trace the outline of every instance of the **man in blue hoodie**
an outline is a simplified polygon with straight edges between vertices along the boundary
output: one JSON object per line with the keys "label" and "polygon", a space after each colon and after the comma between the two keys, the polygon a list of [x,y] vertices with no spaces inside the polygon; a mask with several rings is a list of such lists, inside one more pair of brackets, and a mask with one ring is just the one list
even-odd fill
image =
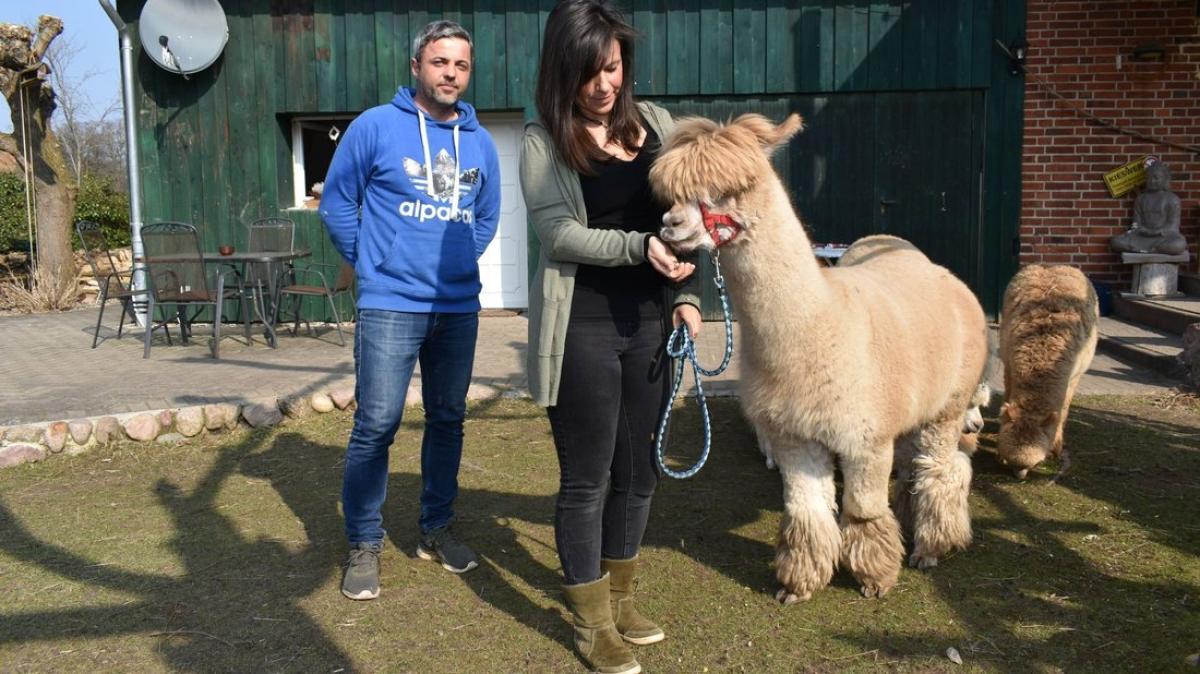
{"label": "man in blue hoodie", "polygon": [[381,510],[386,494],[389,450],[402,417],[408,387],[416,362],[420,363],[425,422],[421,451],[420,540],[416,553],[460,574],[478,566],[475,554],[452,535],[453,504],[457,494],[467,390],[470,383],[478,325],[480,282],[478,262],[497,230],[500,202],[498,155],[489,133],[478,124],[473,107],[458,99],[469,83],[473,61],[472,37],[454,21],[434,21],[414,39],[411,63],[416,89],[401,88],[391,103],[367,110],[349,126],[327,173],[320,211],[334,246],[355,267],[358,285],[355,349],[357,408],[346,454],[342,498],[346,532],[351,548],[341,591],[350,599],[373,599],[379,595],[379,555],[384,537]]}

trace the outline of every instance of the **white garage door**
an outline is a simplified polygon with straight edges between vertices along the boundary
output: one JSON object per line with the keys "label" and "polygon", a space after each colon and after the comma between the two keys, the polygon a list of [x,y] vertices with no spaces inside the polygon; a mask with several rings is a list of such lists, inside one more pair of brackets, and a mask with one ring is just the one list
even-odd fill
{"label": "white garage door", "polygon": [[518,181],[518,158],[523,132],[523,120],[519,113],[486,113],[480,115],[480,122],[492,135],[498,151],[501,177],[501,214],[496,237],[480,259],[482,290],[480,298],[483,308],[524,309],[528,307],[527,290],[527,228],[525,207]]}

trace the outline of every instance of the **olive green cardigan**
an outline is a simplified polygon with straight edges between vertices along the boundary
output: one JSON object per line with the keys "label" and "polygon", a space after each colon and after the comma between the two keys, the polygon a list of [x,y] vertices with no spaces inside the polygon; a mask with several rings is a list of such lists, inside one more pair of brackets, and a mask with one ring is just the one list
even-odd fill
{"label": "olive green cardigan", "polygon": [[[526,123],[520,161],[520,182],[529,221],[540,242],[540,249],[536,271],[529,287],[529,323],[527,364],[528,384],[533,400],[542,407],[556,405],[576,271],[579,263],[606,266],[636,265],[645,261],[647,233],[613,230],[589,229],[578,173],[563,162],[554,149],[549,131],[537,120]],[[637,105],[643,117],[660,138],[665,139],[675,126],[667,110],[643,101]],[[693,274],[677,294],[674,304],[689,303],[699,306],[697,274]]]}

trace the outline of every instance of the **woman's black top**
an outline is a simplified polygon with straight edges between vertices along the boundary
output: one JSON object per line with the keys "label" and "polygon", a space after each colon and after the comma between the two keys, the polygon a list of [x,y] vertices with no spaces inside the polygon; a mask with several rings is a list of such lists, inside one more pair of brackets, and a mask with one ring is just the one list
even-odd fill
{"label": "woman's black top", "polygon": [[[667,207],[653,196],[648,179],[649,169],[661,149],[661,141],[649,124],[643,124],[647,135],[636,157],[628,161],[613,158],[591,161],[592,175],[580,175],[580,181],[587,213],[587,226],[592,229],[608,229],[652,233],[660,229]],[[577,271],[571,311],[571,319],[597,319],[631,321],[662,318],[667,280],[653,269],[647,261],[634,266],[607,267],[580,263]]]}

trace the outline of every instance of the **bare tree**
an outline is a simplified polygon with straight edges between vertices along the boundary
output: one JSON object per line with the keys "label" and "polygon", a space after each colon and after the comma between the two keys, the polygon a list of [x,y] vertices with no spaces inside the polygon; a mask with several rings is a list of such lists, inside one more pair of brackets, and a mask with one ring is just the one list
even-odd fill
{"label": "bare tree", "polygon": [[80,132],[81,136],[78,142],[80,163],[83,168],[81,175],[90,175],[104,181],[120,192],[128,192],[126,165],[126,153],[124,130],[122,119],[118,115],[84,123]]}
{"label": "bare tree", "polygon": [[94,143],[104,143],[104,138],[95,132],[95,124],[103,122],[121,107],[120,98],[115,94],[107,103],[104,109],[98,110],[86,92],[86,84],[100,73],[96,70],[77,73],[76,62],[81,49],[67,34],[55,41],[45,55],[45,61],[50,67],[50,83],[56,93],[57,107],[53,125],[76,186],[80,184],[85,173],[94,170],[90,160],[102,152],[103,148],[95,147]]}
{"label": "bare tree", "polygon": [[12,24],[0,24],[0,90],[10,106],[13,128],[13,134],[0,134],[0,151],[12,155],[32,194],[32,212],[36,220],[37,253],[36,262],[40,275],[57,283],[73,282],[75,275],[70,242],[70,227],[74,209],[76,189],[51,123],[56,106],[56,94],[48,78],[49,66],[43,59],[51,43],[63,31],[63,22],[57,17],[41,15],[35,32],[27,26]]}

